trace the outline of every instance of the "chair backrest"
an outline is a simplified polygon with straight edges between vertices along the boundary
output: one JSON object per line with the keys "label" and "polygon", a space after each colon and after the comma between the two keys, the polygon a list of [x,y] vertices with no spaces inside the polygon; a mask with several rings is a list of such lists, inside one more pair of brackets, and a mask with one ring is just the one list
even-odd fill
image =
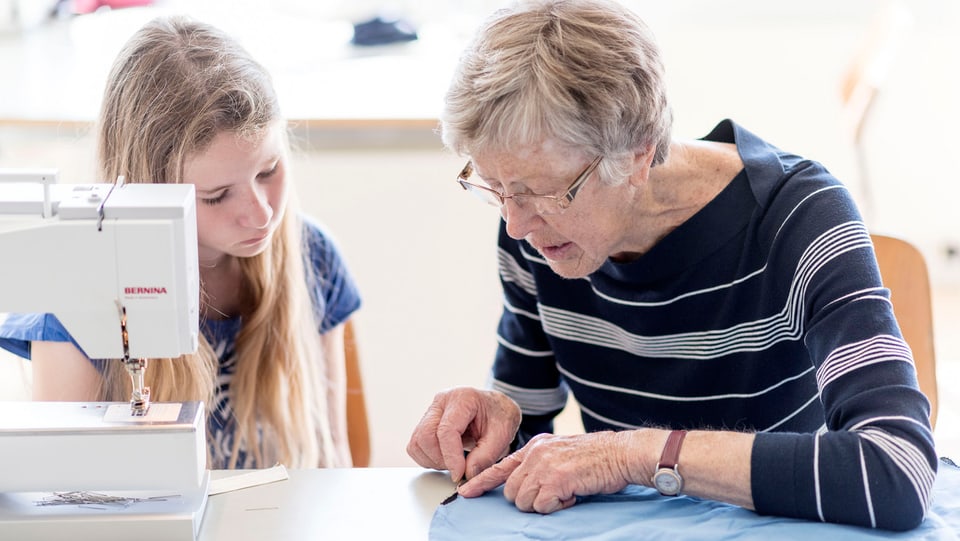
{"label": "chair backrest", "polygon": [[890,290],[893,308],[904,338],[912,351],[920,387],[931,403],[930,423],[935,427],[938,410],[938,396],[933,329],[932,298],[928,270],[922,253],[913,245],[902,239],[876,234],[871,235],[884,286]]}
{"label": "chair backrest", "polygon": [[369,428],[363,386],[358,349],[352,321],[348,320],[345,324],[344,337],[347,393],[347,423],[349,446],[354,467],[369,467],[371,453]]}

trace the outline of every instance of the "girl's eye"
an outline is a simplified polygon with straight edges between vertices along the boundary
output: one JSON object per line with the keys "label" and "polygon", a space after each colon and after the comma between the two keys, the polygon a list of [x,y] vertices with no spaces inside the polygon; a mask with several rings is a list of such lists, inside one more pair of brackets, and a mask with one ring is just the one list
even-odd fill
{"label": "girl's eye", "polygon": [[277,162],[270,170],[262,172],[257,175],[257,178],[260,179],[268,178],[274,175],[278,171],[279,162]]}
{"label": "girl's eye", "polygon": [[216,205],[224,201],[227,196],[228,191],[224,191],[219,195],[215,197],[209,198],[201,198],[201,202],[207,205],[212,206]]}

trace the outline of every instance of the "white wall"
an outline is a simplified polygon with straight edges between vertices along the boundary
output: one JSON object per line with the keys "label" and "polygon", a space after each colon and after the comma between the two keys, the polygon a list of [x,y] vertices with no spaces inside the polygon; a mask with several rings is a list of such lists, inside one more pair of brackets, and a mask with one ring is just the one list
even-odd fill
{"label": "white wall", "polygon": [[495,347],[494,335],[499,309],[499,294],[494,257],[497,211],[465,196],[453,180],[463,164],[461,160],[437,150],[320,152],[302,161],[297,173],[306,210],[323,220],[335,231],[345,255],[363,291],[365,302],[359,317],[366,393],[372,430],[374,465],[411,465],[404,452],[407,439],[434,392],[451,385],[482,385]]}

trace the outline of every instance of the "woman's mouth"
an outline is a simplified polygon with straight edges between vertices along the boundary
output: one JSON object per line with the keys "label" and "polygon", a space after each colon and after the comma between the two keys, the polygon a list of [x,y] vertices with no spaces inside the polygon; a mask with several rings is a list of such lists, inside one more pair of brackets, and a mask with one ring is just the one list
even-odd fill
{"label": "woman's mouth", "polygon": [[543,247],[539,251],[546,259],[554,261],[563,259],[566,254],[573,248],[573,242],[565,242],[565,243]]}

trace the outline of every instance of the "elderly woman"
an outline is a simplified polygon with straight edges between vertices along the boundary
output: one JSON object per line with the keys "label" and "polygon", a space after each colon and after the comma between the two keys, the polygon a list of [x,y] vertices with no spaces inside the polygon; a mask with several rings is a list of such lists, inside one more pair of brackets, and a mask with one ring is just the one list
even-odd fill
{"label": "elderly woman", "polygon": [[[414,432],[406,450],[417,463],[468,479],[459,494],[473,497],[504,483],[504,495],[522,510],[549,513],[574,505],[578,495],[616,492],[631,483],[655,487],[665,495],[687,494],[736,504],[762,513],[896,530],[912,529],[923,520],[937,469],[927,401],[918,388],[914,366],[881,280],[870,238],[847,189],[820,164],[780,150],[728,119],[700,140],[674,140],[659,51],[647,27],[630,10],[608,0],[534,0],[495,13],[463,56],[446,98],[441,128],[445,145],[470,159],[457,180],[466,191],[500,208],[499,265],[504,301],[490,391],[459,387],[439,393]],[[551,436],[552,419],[564,406],[570,391],[579,402],[586,435]]]}

